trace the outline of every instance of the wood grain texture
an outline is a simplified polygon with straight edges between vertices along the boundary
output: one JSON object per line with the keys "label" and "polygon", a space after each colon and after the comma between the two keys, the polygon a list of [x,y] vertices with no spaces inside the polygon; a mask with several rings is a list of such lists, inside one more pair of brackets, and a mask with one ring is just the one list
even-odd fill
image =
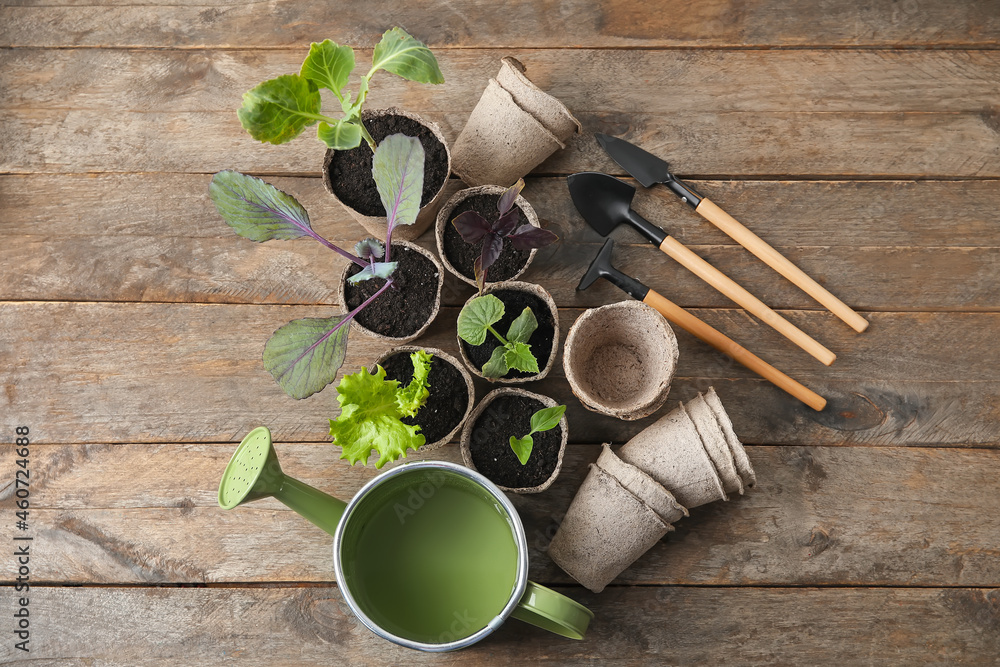
{"label": "wood grain texture", "polygon": [[[691,180],[691,185],[711,198],[774,246],[835,247],[893,246],[931,248],[1000,246],[1000,227],[994,221],[1000,201],[1000,180],[912,181],[767,181]],[[0,226],[5,236],[31,235],[118,238],[124,235],[232,239],[233,234],[221,221],[207,195],[210,174],[133,173],[127,174],[0,175]],[[643,189],[639,185],[632,206],[645,217],[669,228],[672,235],[689,245],[735,245],[731,238],[711,226],[664,188]],[[269,176],[267,181],[297,197],[309,211],[315,228],[335,242],[354,242],[362,228],[325,192],[318,173],[312,178]],[[601,238],[584,223],[574,207],[562,178],[532,177],[523,192],[546,226],[556,225],[563,241],[601,243]],[[643,239],[623,226],[612,235],[617,241],[641,243]],[[448,187],[456,191],[463,183],[453,178]]]}
{"label": "wood grain texture", "polygon": [[[450,112],[471,113],[490,77],[496,77],[502,57],[514,55],[525,64],[528,76],[542,89],[566,103],[573,112],[594,114],[633,113],[638,110],[660,114],[703,112],[978,112],[997,108],[1000,86],[995,73],[1000,64],[1000,51],[731,50],[509,49],[476,49],[443,51],[437,56],[446,81],[438,86],[419,85],[388,74],[375,75],[368,103],[375,106],[395,104],[435,115]],[[121,110],[135,112],[235,112],[243,93],[261,81],[298,70],[308,49],[253,50],[35,49],[0,49],[0,85],[5,90],[0,109]],[[357,52],[358,66],[371,61],[371,50]],[[355,75],[348,88],[356,91],[360,74]],[[338,108],[331,95],[327,108]]]}
{"label": "wood grain texture", "polygon": [[[0,176],[0,299],[17,299],[302,304],[335,304],[341,258],[312,242],[254,244],[231,233],[206,195],[210,176],[169,174]],[[1000,228],[992,220],[1000,198],[1000,181],[915,182],[751,182],[691,181],[700,191],[720,194],[726,205],[800,267],[855,308],[888,311],[938,310],[990,311],[1000,309],[1000,295],[990,278],[1000,270]],[[579,293],[574,287],[602,241],[574,209],[561,178],[536,178],[525,191],[544,224],[561,238],[557,245],[543,249],[524,277],[548,289],[559,304],[588,308],[624,297],[603,283]],[[773,308],[821,309],[815,301],[757,260],[661,188],[637,193],[635,209],[671,233]],[[616,231],[616,264],[683,307],[732,307],[731,302],[624,227]],[[366,233],[325,193],[319,179],[274,177],[266,180],[301,199],[317,231],[347,248]],[[472,289],[448,274],[443,303],[459,307],[472,293]],[[420,244],[435,250],[432,232],[427,233]],[[449,192],[462,186],[453,178]],[[834,224],[837,234],[821,232]]]}
{"label": "wood grain texture", "polygon": [[[6,413],[32,428],[38,442],[61,443],[108,442],[212,442],[236,440],[259,423],[269,424],[290,441],[319,441],[327,439],[326,418],[337,414],[336,393],[331,389],[299,402],[286,397],[263,368],[260,354],[270,333],[291,319],[337,313],[334,307],[26,302],[5,304],[0,311],[0,381]],[[1000,313],[873,313],[871,329],[860,337],[826,312],[785,311],[788,318],[806,331],[821,331],[841,359],[829,369],[790,349],[780,335],[750,320],[742,311],[699,309],[695,314],[830,400],[827,410],[816,414],[687,334],[679,331],[680,356],[673,398],[684,400],[714,385],[730,409],[739,434],[753,444],[939,444],[990,445],[1000,440],[995,336],[1000,327]],[[548,379],[533,386],[568,405],[573,439],[579,442],[622,441],[647,422],[627,423],[586,412],[570,394],[559,362]],[[446,307],[419,342],[457,355],[454,324],[458,309]],[[390,347],[354,333],[344,369],[352,373]],[[564,307],[559,316],[567,328],[582,311]],[[479,397],[489,389],[478,382]]]}
{"label": "wood grain texture", "polygon": [[[685,170],[681,174],[745,177],[785,177],[795,173],[807,178],[831,177],[934,178],[997,178],[1000,174],[997,116],[991,111],[944,113],[743,113],[739,112],[655,114],[639,113],[578,114],[585,132],[531,172],[537,174],[566,174],[587,169],[621,173],[589,137],[596,132],[622,136],[654,153],[668,155]],[[232,112],[115,112],[112,117],[83,110],[0,111],[0,173],[149,172],[210,173],[226,169],[265,174],[303,175],[319,170],[324,150],[311,134],[279,148],[250,141]],[[428,114],[451,143],[467,121],[467,113]]]}
{"label": "wood grain texture", "polygon": [[925,665],[994,665],[1000,646],[998,639],[1000,591],[993,589],[862,589],[852,590],[611,587],[598,596],[576,587],[558,589],[597,612],[584,641],[563,640],[512,619],[481,643],[457,653],[431,654],[401,648],[379,639],[352,616],[335,587],[207,589],[109,589],[40,588],[32,597],[33,630],[31,662],[14,653],[10,641],[0,646],[0,659],[15,665],[91,664],[100,666],[185,665],[212,660],[212,664],[272,665],[278,655],[283,665],[346,664],[359,665],[411,664],[462,665],[519,664],[529,656],[532,663],[589,665],[702,664],[865,664],[891,662]]}
{"label": "wood grain texture", "polygon": [[[310,3],[299,0],[0,0],[0,423],[31,427],[31,654],[0,641],[0,663],[21,665],[367,664],[1000,664],[1000,519],[995,509],[1000,445],[1000,292],[995,287],[1000,267],[1000,1],[679,0],[659,5],[615,0],[434,0]],[[567,405],[571,442],[561,477],[547,493],[513,498],[527,528],[531,576],[587,604],[598,614],[586,642],[563,640],[513,621],[471,651],[438,656],[406,651],[376,638],[351,616],[334,584],[329,537],[271,499],[224,512],[215,505],[217,481],[238,440],[255,425],[271,426],[285,471],[344,498],[376,473],[338,460],[325,424],[339,410],[333,388],[304,401],[289,400],[263,369],[260,352],[273,330],[293,318],[337,313],[335,277],[342,262],[314,243],[251,244],[224,226],[205,193],[212,173],[229,168],[262,175],[305,202],[317,230],[339,244],[351,244],[364,233],[324,192],[318,175],[323,153],[311,131],[287,146],[255,144],[234,117],[243,93],[261,80],[298,69],[309,42],[330,38],[356,47],[361,64],[389,25],[400,25],[434,48],[447,82],[424,87],[384,73],[374,80],[370,108],[397,104],[436,121],[453,142],[503,55],[521,58],[532,81],[567,104],[584,124],[584,133],[537,168],[524,193],[560,243],[542,251],[525,277],[553,292],[565,332],[583,309],[626,298],[603,281],[582,293],[573,289],[602,240],[584,224],[567,195],[564,175],[584,169],[624,175],[591,137],[595,131],[623,137],[669,160],[673,170],[873,322],[859,336],[660,188],[637,191],[634,207],[839,355],[831,369],[816,363],[625,229],[615,230],[617,264],[830,400],[818,414],[681,331],[680,361],[667,405],[655,416],[627,423],[586,411],[570,391],[561,366],[530,388]],[[667,411],[714,385],[756,467],[760,485],[741,498],[698,508],[601,595],[586,593],[544,553],[601,442],[624,442]],[[455,317],[472,289],[449,276],[441,316],[419,342],[456,353]],[[13,508],[14,448],[0,445],[0,510]],[[344,370],[355,371],[388,347],[354,334]],[[0,609],[16,607],[11,557],[0,563]],[[455,444],[420,457],[460,459]]]}
{"label": "wood grain texture", "polygon": [[[596,131],[622,135],[668,157],[680,174],[859,176],[936,176],[995,177],[999,174],[997,52],[894,53],[890,52],[635,52],[557,50],[522,53],[536,82],[567,104],[584,122],[585,133],[537,169],[542,173],[600,169],[621,172],[588,136]],[[62,51],[17,49],[0,52],[0,84],[7,92],[0,107],[0,171],[15,173],[48,172],[205,172],[228,168],[267,173],[307,173],[318,170],[322,151],[310,132],[289,145],[276,147],[253,142],[234,117],[243,92],[265,78],[297,69],[303,54],[298,51]],[[369,99],[372,108],[396,103],[439,122],[450,141],[455,139],[504,51],[462,51],[442,60],[448,82],[440,87],[417,86],[385,75]],[[656,73],[642,86],[632,85],[629,71]],[[595,81],[622,82],[594,96]]]}
{"label": "wood grain texture", "polygon": [[386,27],[385,16],[434,47],[526,46],[531,47],[626,46],[789,46],[812,45],[849,46],[996,46],[1000,41],[1000,22],[994,0],[974,0],[957,4],[942,0],[859,5],[851,0],[812,0],[791,5],[775,0],[680,2],[657,12],[618,0],[574,0],[570,2],[519,0],[501,6],[475,6],[475,11],[440,0],[400,4],[383,0],[367,3],[348,2],[330,6],[286,0],[248,4],[222,0],[211,3],[189,0],[168,4],[151,0],[115,0],[92,7],[80,0],[12,0],[0,12],[0,44],[24,46],[269,47],[303,44],[327,38],[357,46],[373,47]]}
{"label": "wood grain texture", "polygon": [[[1000,451],[854,447],[750,447],[748,452],[760,484],[742,496],[698,508],[616,580],[617,584],[658,585],[721,585],[990,586],[1000,579],[999,517],[992,509],[995,499],[991,489]],[[227,512],[216,506],[218,480],[236,444],[34,446],[32,463],[33,581],[95,584],[329,582],[335,579],[330,551],[332,539],[273,499],[258,501]],[[524,523],[529,546],[530,578],[543,584],[575,583],[546,556],[546,549],[600,447],[590,445],[570,445],[559,479],[545,493],[511,497]],[[275,430],[276,450],[285,472],[346,501],[377,472],[372,468],[352,467],[338,458],[338,450],[327,443],[288,445]],[[455,445],[406,458],[462,461]],[[13,484],[0,488],[0,502],[13,499]],[[0,564],[2,577],[13,579],[13,561]],[[0,465],[10,467],[13,452],[3,453]]]}

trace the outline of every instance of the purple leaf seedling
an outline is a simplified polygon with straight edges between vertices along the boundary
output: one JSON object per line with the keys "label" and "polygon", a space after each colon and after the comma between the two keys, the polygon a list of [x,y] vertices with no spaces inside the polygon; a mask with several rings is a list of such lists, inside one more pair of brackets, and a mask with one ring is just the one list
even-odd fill
{"label": "purple leaf seedling", "polygon": [[292,196],[259,179],[234,171],[221,171],[213,177],[209,190],[210,196],[220,214],[239,236],[258,242],[309,237],[361,267],[361,271],[349,279],[352,283],[374,278],[386,279],[385,284],[373,295],[349,313],[328,318],[307,318],[292,321],[276,330],[265,346],[263,357],[265,367],[287,394],[296,399],[305,398],[323,389],[334,380],[345,359],[350,321],[394,283],[393,274],[398,264],[390,260],[392,234],[396,226],[414,224],[418,212],[423,182],[424,152],[419,140],[398,133],[385,138],[374,152],[372,173],[387,214],[387,233],[384,245],[374,238],[365,239],[354,246],[355,253],[348,252],[319,235],[312,227],[306,209]]}
{"label": "purple leaf seedling", "polygon": [[497,220],[490,222],[476,211],[466,211],[455,217],[452,222],[464,241],[472,245],[482,242],[482,250],[474,265],[475,277],[481,293],[485,285],[487,271],[501,254],[505,239],[516,249],[525,251],[546,246],[559,239],[555,234],[527,223],[518,226],[518,210],[514,207],[517,197],[525,185],[524,180],[520,178],[516,183],[506,190],[497,203],[498,215]]}

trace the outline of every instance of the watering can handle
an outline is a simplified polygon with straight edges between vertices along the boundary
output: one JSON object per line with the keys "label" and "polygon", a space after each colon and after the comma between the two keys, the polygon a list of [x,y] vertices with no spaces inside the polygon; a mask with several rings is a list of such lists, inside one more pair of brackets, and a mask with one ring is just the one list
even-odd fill
{"label": "watering can handle", "polygon": [[593,612],[570,598],[528,580],[526,589],[518,605],[512,613],[512,617],[565,637],[578,640],[583,639],[590,622],[593,618]]}

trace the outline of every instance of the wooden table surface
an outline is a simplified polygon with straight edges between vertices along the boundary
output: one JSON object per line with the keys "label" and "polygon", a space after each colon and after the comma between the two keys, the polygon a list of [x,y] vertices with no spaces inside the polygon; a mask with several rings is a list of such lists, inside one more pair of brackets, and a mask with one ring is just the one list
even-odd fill
{"label": "wooden table surface", "polygon": [[[1000,120],[1000,3],[996,0],[724,0],[652,3],[599,0],[336,2],[201,0],[2,0],[0,7],[0,505],[0,662],[31,665],[565,664],[996,664],[1000,659]],[[618,264],[831,400],[825,412],[814,412],[681,331],[680,362],[665,411],[714,385],[747,447],[761,483],[741,499],[700,507],[598,596],[579,587],[546,556],[546,546],[602,442],[622,443],[656,418],[626,423],[589,413],[571,394],[561,366],[530,388],[567,403],[571,442],[562,474],[549,492],[513,499],[527,525],[531,577],[585,603],[597,614],[585,642],[567,641],[512,620],[474,648],[440,656],[408,651],[378,639],[351,616],[336,589],[328,537],[272,499],[224,513],[215,503],[218,478],[236,443],[257,424],[271,427],[285,471],[337,496],[349,497],[375,470],[347,466],[327,440],[327,419],[338,412],[333,388],[299,402],[286,397],[261,365],[261,348],[273,330],[290,319],[339,313],[334,287],[343,261],[313,242],[255,244],[236,237],[217,215],[206,193],[213,172],[232,168],[264,177],[304,202],[318,231],[335,242],[353,243],[364,233],[324,191],[318,174],[324,152],[310,133],[284,147],[257,144],[241,129],[235,113],[243,92],[264,79],[297,70],[309,43],[327,38],[356,47],[363,64],[383,30],[398,24],[434,48],[447,83],[432,88],[377,74],[369,108],[396,104],[431,118],[454,141],[503,55],[516,55],[536,83],[565,102],[581,119],[585,132],[535,170],[524,193],[561,242],[541,251],[524,279],[542,284],[558,301],[563,332],[584,309],[624,298],[607,283],[579,293],[573,288],[601,242],[569,202],[564,175],[585,169],[624,174],[595,143],[593,132],[621,135],[671,160],[672,168],[872,321],[868,331],[858,335],[663,190],[639,191],[635,206],[839,355],[827,369],[630,233],[619,233]],[[455,318],[471,288],[448,277],[441,314],[420,342],[455,352]],[[26,530],[17,530],[15,428],[30,428],[30,507]],[[355,334],[344,369],[356,370],[386,347]],[[30,598],[30,654],[15,648],[19,597]],[[18,593],[16,546],[30,543],[30,591]],[[460,461],[455,444],[431,456]]]}

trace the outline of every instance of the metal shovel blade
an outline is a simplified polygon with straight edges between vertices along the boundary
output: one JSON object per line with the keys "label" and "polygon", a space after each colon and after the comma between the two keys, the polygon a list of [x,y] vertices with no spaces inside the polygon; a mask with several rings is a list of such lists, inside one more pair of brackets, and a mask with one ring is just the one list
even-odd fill
{"label": "metal shovel blade", "polygon": [[569,176],[567,180],[571,196],[576,207],[590,226],[603,236],[610,234],[620,223],[627,222],[631,205],[635,192],[634,187],[609,175],[597,172],[582,172]]}
{"label": "metal shovel blade", "polygon": [[669,171],[669,164],[660,158],[624,140],[607,135],[598,133],[595,137],[599,143],[614,160],[634,177],[645,187],[650,187],[655,184],[667,181],[673,178]]}

